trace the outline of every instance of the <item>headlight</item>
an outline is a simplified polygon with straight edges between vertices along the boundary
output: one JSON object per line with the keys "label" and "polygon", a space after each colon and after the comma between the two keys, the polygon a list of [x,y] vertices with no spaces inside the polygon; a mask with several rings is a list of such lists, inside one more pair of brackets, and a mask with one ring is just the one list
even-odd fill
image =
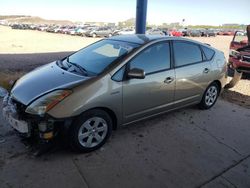
{"label": "headlight", "polygon": [[235,57],[235,58],[239,58],[240,56],[240,52],[239,52],[235,50],[230,50],[229,53],[229,55]]}
{"label": "headlight", "polygon": [[51,109],[61,101],[71,94],[73,92],[70,90],[56,90],[41,97],[36,100],[27,107],[25,111],[27,113],[37,115],[43,115]]}

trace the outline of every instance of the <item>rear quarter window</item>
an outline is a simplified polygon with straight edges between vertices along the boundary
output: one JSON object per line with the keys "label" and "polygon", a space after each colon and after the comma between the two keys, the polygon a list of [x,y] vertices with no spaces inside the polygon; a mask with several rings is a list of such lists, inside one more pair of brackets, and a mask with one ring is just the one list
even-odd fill
{"label": "rear quarter window", "polygon": [[204,46],[201,46],[202,49],[205,55],[206,59],[207,60],[211,60],[213,57],[215,53],[215,51],[211,49]]}

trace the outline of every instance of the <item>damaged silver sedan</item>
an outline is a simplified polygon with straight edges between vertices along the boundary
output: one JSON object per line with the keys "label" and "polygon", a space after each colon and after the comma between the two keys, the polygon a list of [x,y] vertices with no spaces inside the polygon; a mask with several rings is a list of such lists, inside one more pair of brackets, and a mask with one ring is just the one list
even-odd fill
{"label": "damaged silver sedan", "polygon": [[10,94],[5,97],[3,111],[4,117],[19,134],[26,137],[36,137],[47,142],[55,138],[60,132],[64,132],[71,147],[75,150],[83,152],[93,151],[103,145],[117,126],[128,124],[176,109],[190,105],[198,104],[201,109],[210,109],[215,103],[226,82],[226,61],[223,53],[205,44],[186,39],[170,37],[142,35],[124,35],[102,40],[88,46],[65,58],[40,67],[20,78],[13,86]]}

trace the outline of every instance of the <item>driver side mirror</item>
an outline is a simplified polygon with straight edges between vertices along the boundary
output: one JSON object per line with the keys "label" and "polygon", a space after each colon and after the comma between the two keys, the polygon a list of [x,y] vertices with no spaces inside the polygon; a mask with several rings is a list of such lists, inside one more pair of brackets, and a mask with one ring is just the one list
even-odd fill
{"label": "driver side mirror", "polygon": [[145,71],[141,69],[137,68],[134,68],[130,70],[129,71],[127,75],[128,78],[143,79],[145,78]]}

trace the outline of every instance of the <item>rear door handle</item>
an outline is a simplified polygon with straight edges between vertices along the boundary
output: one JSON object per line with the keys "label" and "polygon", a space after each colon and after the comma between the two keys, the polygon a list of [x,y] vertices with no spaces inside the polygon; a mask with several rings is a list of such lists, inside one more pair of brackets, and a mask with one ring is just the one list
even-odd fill
{"label": "rear door handle", "polygon": [[208,73],[210,70],[207,68],[206,67],[203,71],[203,73]]}
{"label": "rear door handle", "polygon": [[174,78],[172,77],[167,77],[164,81],[164,83],[168,84],[174,81]]}

